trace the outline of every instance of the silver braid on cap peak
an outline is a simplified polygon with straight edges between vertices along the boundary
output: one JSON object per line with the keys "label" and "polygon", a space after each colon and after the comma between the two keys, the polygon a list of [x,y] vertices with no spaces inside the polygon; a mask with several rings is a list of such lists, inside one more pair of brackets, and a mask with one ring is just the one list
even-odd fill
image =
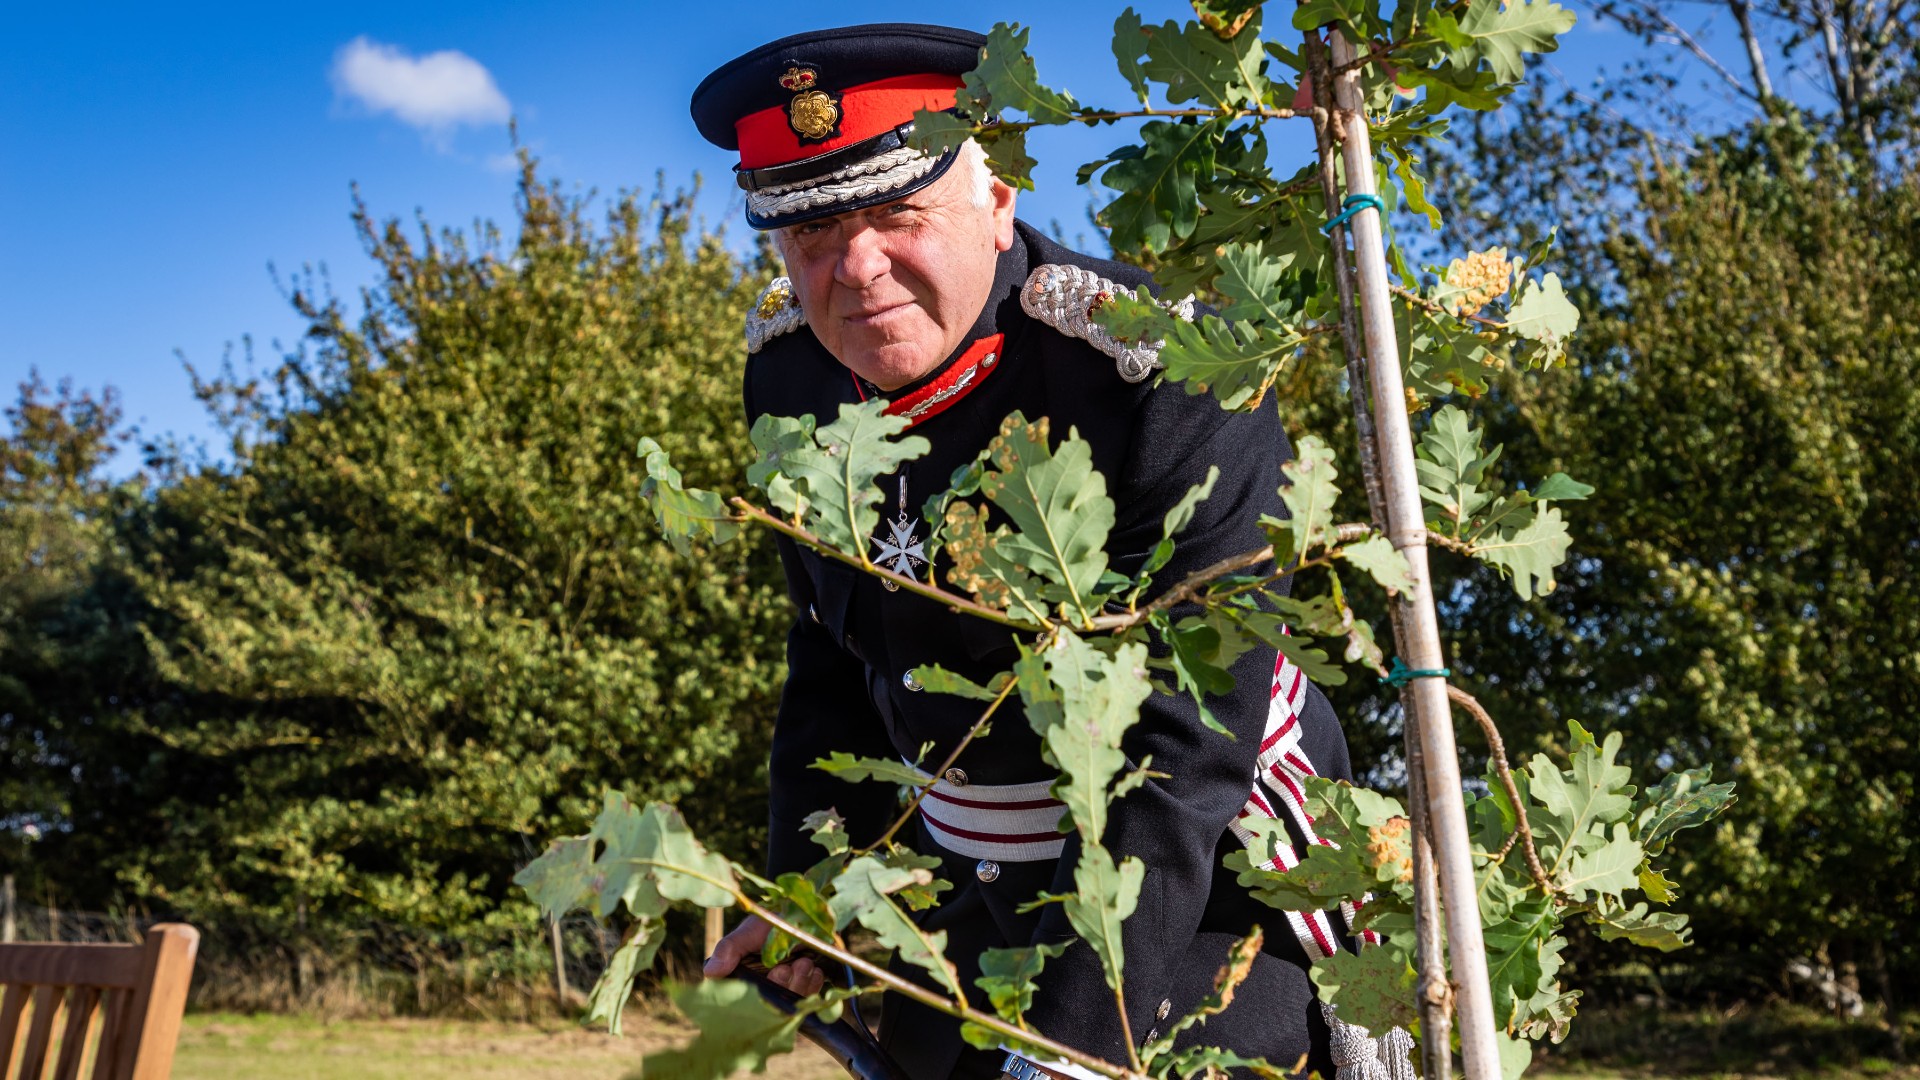
{"label": "silver braid on cap peak", "polygon": [[[1115,295],[1136,296],[1135,291],[1075,265],[1045,264],[1033,270],[1021,292],[1021,306],[1029,316],[1071,337],[1082,339],[1115,360],[1119,375],[1128,382],[1140,382],[1162,366],[1158,358],[1163,341],[1128,342],[1115,337],[1091,319],[1101,304]],[[1177,303],[1165,305],[1174,316],[1191,322],[1195,303],[1191,296]]]}
{"label": "silver braid on cap peak", "polygon": [[923,177],[937,165],[940,159],[909,146],[895,149],[858,162],[820,178],[767,188],[749,193],[747,199],[749,211],[759,218],[766,219],[837,205],[895,190]]}
{"label": "silver braid on cap peak", "polygon": [[757,353],[770,340],[805,325],[805,314],[792,288],[790,278],[776,277],[759,295],[747,316],[745,327],[746,344],[749,354]]}

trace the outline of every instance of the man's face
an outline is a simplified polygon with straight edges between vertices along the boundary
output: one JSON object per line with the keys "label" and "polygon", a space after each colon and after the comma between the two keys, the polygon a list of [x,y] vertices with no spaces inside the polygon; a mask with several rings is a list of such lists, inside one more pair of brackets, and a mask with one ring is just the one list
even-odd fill
{"label": "man's face", "polygon": [[992,288],[997,255],[1012,245],[1014,189],[995,179],[987,206],[973,205],[973,172],[962,159],[935,182],[894,202],[783,228],[774,237],[811,329],[829,352],[853,372],[886,391],[901,387],[929,373],[952,353],[975,322]]}

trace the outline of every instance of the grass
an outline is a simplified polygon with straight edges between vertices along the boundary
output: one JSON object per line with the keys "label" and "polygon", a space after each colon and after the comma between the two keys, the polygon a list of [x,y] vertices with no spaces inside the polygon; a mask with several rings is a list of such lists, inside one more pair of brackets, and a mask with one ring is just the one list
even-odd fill
{"label": "grass", "polygon": [[[615,1080],[635,1074],[642,1054],[684,1042],[692,1032],[682,1021],[637,1008],[628,1014],[627,1035],[618,1039],[562,1021],[532,1023],[406,1019],[328,1020],[296,1016],[207,1013],[188,1016],[173,1073],[175,1080]],[[1691,1009],[1583,1010],[1566,1045],[1539,1049],[1529,1080],[1838,1080],[1849,1077],[1920,1080],[1920,1066],[1895,1064],[1885,1027],[1874,1020],[1843,1021],[1811,1009],[1778,1004],[1758,1009]],[[767,1074],[786,1080],[843,1080],[826,1056],[803,1042],[794,1056],[774,1061]],[[1909,1047],[1920,1048],[1920,1013],[1903,1017]]]}
{"label": "grass", "polygon": [[[1845,1077],[1882,1077],[1891,1080],[1920,1080],[1920,1065],[1895,1063],[1892,1035],[1877,1017],[1849,1020],[1809,1007],[1780,1003],[1752,1007],[1743,1003],[1724,1008],[1646,1006],[1638,1009],[1585,1009],[1574,1019],[1572,1035],[1563,1046],[1538,1048],[1530,1076],[1560,1080],[1651,1080],[1673,1077],[1725,1080],[1835,1080]],[[1920,1013],[1907,1012],[1901,1019],[1907,1047],[1920,1052]]]}
{"label": "grass", "polygon": [[[181,1036],[173,1073],[174,1080],[559,1080],[616,1080],[636,1073],[642,1054],[679,1043],[692,1033],[684,1024],[646,1016],[631,1017],[626,1037],[618,1038],[572,1025],[411,1019],[327,1021],[293,1016],[221,1014],[189,1015]],[[793,1080],[832,1080],[839,1075],[827,1057],[805,1044],[793,1056],[780,1062],[769,1074]]]}

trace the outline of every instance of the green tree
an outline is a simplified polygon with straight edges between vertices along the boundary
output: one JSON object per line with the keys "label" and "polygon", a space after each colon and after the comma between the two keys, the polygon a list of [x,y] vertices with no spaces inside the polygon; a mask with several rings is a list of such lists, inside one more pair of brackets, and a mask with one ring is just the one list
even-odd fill
{"label": "green tree", "polygon": [[1708,146],[1692,161],[1649,173],[1637,194],[1646,232],[1622,232],[1598,247],[1577,371],[1503,385],[1490,411],[1508,445],[1595,481],[1592,522],[1545,608],[1519,609],[1497,582],[1483,582],[1453,607],[1458,655],[1515,743],[1553,741],[1571,716],[1625,732],[1636,767],[1711,766],[1740,787],[1741,799],[1675,875],[1710,954],[1753,958],[1754,975],[1770,979],[1793,954],[1824,953],[1880,971],[1913,971],[1920,875],[1910,823],[1920,761],[1912,715],[1920,676],[1920,608],[1909,585],[1920,531],[1920,388],[1920,187],[1913,178],[1866,184],[1848,157],[1795,125],[1763,125]]}
{"label": "green tree", "polygon": [[123,428],[116,394],[79,391],[68,381],[50,388],[36,373],[20,385],[17,402],[6,410],[10,430],[0,446],[0,868],[15,875],[27,896],[98,891],[111,880],[90,859],[35,858],[38,851],[73,853],[85,784],[106,787],[139,775],[142,763],[125,755],[114,692],[140,683],[146,671],[117,527],[142,490],[138,479],[116,484],[105,477],[104,467],[131,435]]}
{"label": "green tree", "polygon": [[660,433],[695,475],[735,470],[746,461],[734,364],[740,323],[758,284],[718,237],[696,232],[689,196],[614,199],[602,225],[589,218],[588,201],[541,182],[524,160],[516,237],[483,225],[469,235],[381,224],[361,205],[354,217],[380,277],[357,315],[302,283],[292,300],[308,324],[303,344],[258,378],[225,373],[199,387],[234,435],[230,464],[183,471],[160,489],[129,532],[138,585],[151,609],[141,629],[165,692],[144,703],[136,727],[166,762],[172,782],[147,812],[165,827],[165,841],[125,855],[119,877],[135,894],[200,915],[348,926],[370,920],[440,932],[526,918],[507,881],[539,836],[584,823],[605,786],[674,802],[743,855],[765,819],[758,806],[786,606],[771,553],[735,547],[688,568],[656,536],[637,485],[639,433]]}
{"label": "green tree", "polygon": [[[1112,51],[1141,108],[1088,106],[1039,82],[1019,27],[995,26],[961,92],[960,115],[920,112],[911,140],[926,151],[981,137],[997,170],[1024,184],[1026,135],[1037,126],[1143,119],[1138,141],[1080,169],[1118,194],[1095,218],[1135,261],[1152,265],[1169,299],[1190,289],[1219,303],[1191,320],[1142,295],[1103,285],[1087,310],[1099,328],[1121,342],[1155,342],[1164,377],[1231,409],[1259,408],[1302,358],[1347,352],[1352,393],[1383,395],[1373,409],[1355,408],[1355,430],[1379,423],[1378,457],[1413,476],[1423,521],[1339,525],[1337,456],[1316,437],[1300,438],[1281,493],[1287,517],[1260,519],[1270,547],[1175,572],[1172,557],[1218,474],[1187,492],[1139,571],[1120,572],[1104,552],[1116,511],[1077,431],[1054,446],[1047,419],[1009,414],[990,446],[924,509],[949,566],[921,577],[874,565],[863,546],[876,518],[874,480],[928,449],[877,401],[841,405],[836,416],[759,417],[751,434],[762,456],[746,477],[767,505],[685,485],[664,451],[646,461],[659,520],[681,538],[722,540],[757,524],[964,613],[1025,632],[1011,671],[980,684],[933,665],[904,673],[907,685],[986,703],[971,729],[918,772],[895,761],[836,753],[814,766],[847,779],[930,788],[1005,705],[1022,713],[1063,775],[1052,787],[1081,846],[1071,890],[1049,896],[1099,963],[1122,1024],[1093,1057],[1024,1026],[1045,948],[992,950],[977,981],[996,1013],[982,1012],[942,954],[947,936],[917,926],[894,902],[926,908],[936,861],[893,843],[912,806],[869,846],[852,848],[847,823],[823,807],[806,821],[827,857],[770,882],[704,850],[675,808],[609,799],[591,834],[559,840],[517,878],[545,910],[627,911],[634,923],[595,995],[594,1016],[611,1019],[661,941],[660,920],[673,902],[746,909],[776,929],[761,954],[772,965],[797,941],[837,957],[886,988],[962,1018],[970,1042],[1030,1047],[1112,1077],[1195,1075],[1229,1067],[1281,1072],[1205,1045],[1177,1055],[1158,1027],[1136,1047],[1122,975],[1124,921],[1135,911],[1151,859],[1106,847],[1109,803],[1154,780],[1147,760],[1127,775],[1120,741],[1153,691],[1204,694],[1233,684],[1227,668],[1258,641],[1330,684],[1345,674],[1313,638],[1395,684],[1448,676],[1440,667],[1422,551],[1409,561],[1397,548],[1433,542],[1479,561],[1523,601],[1551,592],[1570,539],[1561,506],[1593,490],[1559,471],[1518,487],[1453,394],[1483,394],[1506,366],[1559,367],[1579,317],[1556,274],[1538,275],[1543,253],[1474,252],[1424,281],[1369,226],[1388,210],[1369,186],[1428,210],[1412,144],[1442,132],[1449,108],[1492,109],[1524,71],[1524,52],[1551,51],[1574,17],[1553,3],[1476,3],[1459,7],[1303,5],[1291,14],[1303,53],[1263,38],[1256,11],[1196,4],[1201,22],[1148,29],[1131,9],[1116,20]],[[1541,754],[1511,775],[1501,762],[1457,830],[1436,833],[1448,856],[1452,977],[1463,988],[1463,1049],[1474,1075],[1518,1075],[1538,1038],[1563,1035],[1577,996],[1560,983],[1563,922],[1580,917],[1602,934],[1665,950],[1684,946],[1686,917],[1625,899],[1671,900],[1658,862],[1673,831],[1707,822],[1731,796],[1696,769],[1636,788],[1616,733],[1600,739],[1569,723],[1572,771]],[[1256,840],[1225,860],[1266,904],[1304,912],[1368,898],[1355,926],[1381,931],[1377,946],[1314,964],[1323,998],[1366,1028],[1417,1027],[1438,1060],[1448,1041],[1415,996],[1414,919],[1416,815],[1384,796],[1308,777],[1303,814],[1322,838],[1291,871],[1282,826],[1249,813],[1240,824]],[[799,1016],[779,1014],[743,986],[712,980],[675,995],[702,1038],[650,1066],[716,1078],[790,1047]],[[1261,123],[1295,119],[1301,96],[1286,71],[1311,79],[1320,163],[1283,182],[1270,169]],[[1418,602],[1397,628],[1395,668],[1347,604],[1339,572]],[[919,985],[860,961],[838,936],[856,920],[932,978]],[[1234,959],[1219,971],[1215,995],[1179,1021],[1154,1013],[1176,1033],[1222,1007],[1248,966]],[[1310,598],[1266,591],[1277,579],[1324,572],[1328,591]],[[1455,787],[1451,746],[1428,742],[1427,783]],[[848,992],[835,987],[803,1000],[800,1012],[833,1015]],[[1414,460],[1401,414],[1431,405]],[[1364,474],[1374,515],[1389,516],[1371,456]],[[1368,291],[1365,362],[1350,289]],[[1338,376],[1305,379],[1307,393],[1322,397]],[[1440,683],[1415,682],[1429,709]],[[1369,49],[1357,62],[1343,52],[1355,38]],[[1337,127],[1347,157],[1332,160]]]}

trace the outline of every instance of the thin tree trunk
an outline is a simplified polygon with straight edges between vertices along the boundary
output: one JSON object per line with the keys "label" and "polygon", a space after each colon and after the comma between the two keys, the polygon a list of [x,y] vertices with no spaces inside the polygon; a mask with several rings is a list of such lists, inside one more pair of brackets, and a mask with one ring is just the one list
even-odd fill
{"label": "thin tree trunk", "polygon": [[313,992],[313,969],[308,934],[308,911],[305,896],[296,898],[296,934],[294,944],[295,952],[293,970],[294,991],[297,1001],[305,1002]]}
{"label": "thin tree trunk", "polygon": [[1903,1028],[1894,996],[1884,940],[1880,937],[1875,937],[1872,949],[1873,964],[1884,1018],[1892,1040],[1892,1053],[1895,1061],[1904,1065],[1907,1059]]}
{"label": "thin tree trunk", "polygon": [[[1451,1070],[1451,1038],[1453,990],[1447,978],[1441,934],[1442,918],[1439,887],[1428,815],[1422,813],[1411,831],[1416,943],[1416,998],[1422,1014],[1422,1075],[1429,1080],[1448,1080]],[[1415,808],[1427,805],[1424,754],[1416,727],[1403,720],[1403,736],[1408,768],[1408,805]]]}
{"label": "thin tree trunk", "polygon": [[1756,94],[1764,104],[1775,97],[1763,50],[1753,26],[1751,0],[1729,0],[1730,6],[1739,27],[1741,38],[1746,50]]}
{"label": "thin tree trunk", "polygon": [[11,943],[17,940],[15,879],[11,873],[0,877],[0,943]]}
{"label": "thin tree trunk", "polygon": [[1873,154],[1876,144],[1873,120],[1862,102],[1870,98],[1871,88],[1863,77],[1863,58],[1869,53],[1862,39],[1860,22],[1856,17],[1855,0],[1838,0],[1839,32],[1843,48],[1848,99],[1852,104],[1852,116],[1861,145],[1869,156]]}
{"label": "thin tree trunk", "polygon": [[571,993],[567,979],[562,929],[558,917],[550,919],[550,936],[551,948],[554,964],[554,984],[556,997],[563,1009],[571,999]]}
{"label": "thin tree trunk", "polygon": [[1844,57],[1833,15],[1832,0],[1819,0],[1814,6],[1819,25],[1823,59],[1826,65],[1843,124],[1849,127],[1856,127],[1857,103],[1852,94],[1852,81],[1845,69]]}
{"label": "thin tree trunk", "polygon": [[[1387,522],[1389,539],[1408,561],[1413,585],[1396,603],[1396,647],[1401,658],[1416,671],[1444,667],[1430,572],[1423,515],[1416,477],[1395,326],[1390,305],[1381,214],[1364,209],[1349,219],[1365,343],[1347,342],[1348,350],[1365,350],[1385,503],[1374,511]],[[1422,760],[1425,799],[1412,807],[1414,834],[1431,829],[1444,907],[1465,1073],[1470,1080],[1498,1080],[1501,1073],[1458,762],[1445,683],[1435,676],[1414,679],[1401,693],[1407,721],[1417,732]],[[1376,194],[1370,138],[1356,69],[1333,77],[1333,120],[1341,136],[1348,196]],[[1337,30],[1330,35],[1334,68],[1347,67],[1356,57],[1352,44]]]}
{"label": "thin tree trunk", "polygon": [[[1450,1080],[1451,992],[1447,983],[1440,927],[1439,889],[1424,812],[1423,761],[1416,725],[1403,723],[1403,743],[1408,772],[1408,805],[1413,808],[1412,851],[1415,900],[1415,937],[1416,999],[1420,1004],[1422,1073],[1425,1080]],[[1378,449],[1367,366],[1348,248],[1336,243],[1332,247],[1351,402],[1364,483],[1376,529],[1386,534],[1386,497],[1378,462]],[[1329,219],[1339,212],[1339,188],[1330,109],[1334,96],[1326,48],[1317,34],[1308,34],[1304,53],[1313,82],[1316,144],[1325,211]],[[1403,634],[1398,607],[1393,612],[1395,640]]]}

